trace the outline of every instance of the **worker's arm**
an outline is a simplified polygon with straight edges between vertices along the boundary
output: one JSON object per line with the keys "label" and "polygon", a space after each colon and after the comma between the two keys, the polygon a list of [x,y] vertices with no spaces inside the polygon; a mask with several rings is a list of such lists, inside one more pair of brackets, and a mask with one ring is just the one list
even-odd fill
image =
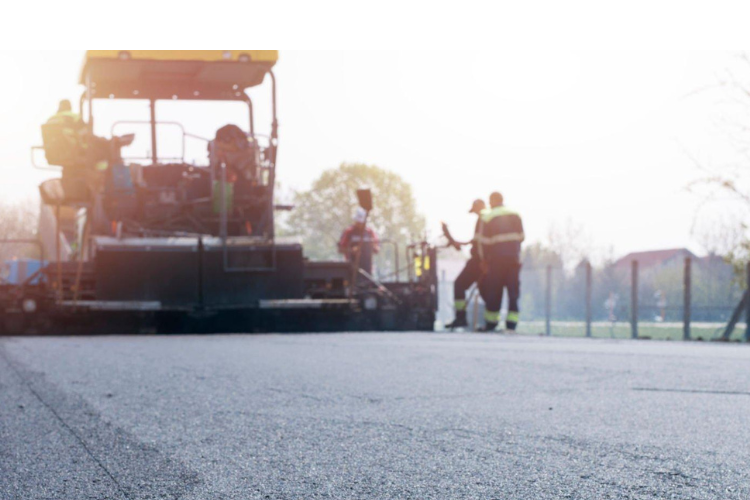
{"label": "worker's arm", "polygon": [[442,231],[444,235],[448,241],[446,247],[452,247],[456,249],[456,250],[460,250],[462,243],[456,241],[453,237],[446,223],[445,222],[441,222]]}

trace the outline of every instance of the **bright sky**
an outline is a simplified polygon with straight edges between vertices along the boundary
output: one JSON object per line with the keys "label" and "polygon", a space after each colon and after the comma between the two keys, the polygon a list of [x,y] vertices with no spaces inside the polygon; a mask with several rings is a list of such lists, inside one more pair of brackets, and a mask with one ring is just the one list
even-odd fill
{"label": "bright sky", "polygon": [[[617,254],[638,250],[685,246],[701,251],[691,231],[701,199],[684,191],[687,183],[700,176],[685,151],[714,166],[733,158],[733,150],[716,126],[718,94],[694,91],[715,84],[720,73],[734,63],[732,54],[716,52],[588,52],[584,53],[474,52],[282,52],[277,68],[280,132],[278,177],[284,188],[305,189],[320,172],[344,161],[373,163],[399,173],[413,185],[420,209],[427,215],[432,235],[439,234],[439,221],[444,220],[461,236],[469,235],[474,224],[467,212],[473,199],[500,189],[509,205],[523,214],[528,240],[544,240],[551,225],[580,224],[598,248],[613,248]],[[0,119],[0,195],[4,199],[19,199],[36,193],[35,185],[48,174],[31,168],[29,147],[41,143],[39,128],[63,97],[76,103],[83,89],[76,84],[83,52],[0,52],[0,95],[5,101]],[[159,119],[180,118],[188,131],[207,135],[237,111],[198,106],[193,117],[167,105],[161,110]],[[258,129],[267,130],[268,114],[262,103],[268,94],[268,87],[253,90]],[[729,210],[729,204],[702,211],[700,218],[711,221]],[[143,104],[127,116],[148,118]]]}

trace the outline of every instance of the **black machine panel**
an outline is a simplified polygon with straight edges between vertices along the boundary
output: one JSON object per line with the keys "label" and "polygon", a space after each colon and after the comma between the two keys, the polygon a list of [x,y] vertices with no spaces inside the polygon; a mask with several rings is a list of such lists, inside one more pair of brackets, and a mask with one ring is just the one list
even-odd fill
{"label": "black machine panel", "polygon": [[95,258],[96,294],[98,300],[113,301],[160,301],[163,306],[190,306],[199,303],[199,278],[198,245],[195,239],[161,239],[116,240],[108,238],[97,240],[97,249]]}
{"label": "black machine panel", "polygon": [[204,247],[203,274],[205,305],[209,307],[255,307],[259,300],[269,300],[302,298],[304,294],[304,276],[302,249],[300,245],[229,246],[225,260],[222,245],[208,245]]}
{"label": "black machine panel", "polygon": [[202,244],[195,238],[172,238],[119,240],[99,238],[95,259],[97,299],[107,301],[159,301],[165,308],[220,308],[237,307],[248,308],[257,307],[259,300],[302,298],[304,293],[304,272],[301,245],[230,245],[225,251],[223,246],[215,241]]}
{"label": "black machine panel", "polygon": [[348,283],[351,279],[352,275],[352,265],[348,262],[335,261],[325,262],[317,262],[307,261],[305,263],[304,274],[306,293],[313,298],[337,298],[346,296]]}

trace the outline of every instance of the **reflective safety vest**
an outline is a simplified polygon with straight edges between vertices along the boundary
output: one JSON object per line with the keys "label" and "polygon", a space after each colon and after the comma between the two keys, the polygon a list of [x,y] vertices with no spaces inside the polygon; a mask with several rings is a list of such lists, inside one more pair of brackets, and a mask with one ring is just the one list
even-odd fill
{"label": "reflective safety vest", "polygon": [[61,111],[50,117],[47,121],[48,124],[61,124],[65,126],[75,130],[79,130],[85,127],[80,115],[71,111]]}
{"label": "reflective safety vest", "polygon": [[504,206],[500,206],[483,210],[480,215],[481,228],[478,240],[480,258],[487,260],[505,257],[520,257],[520,250],[521,244],[524,240],[524,234],[522,220],[518,213]]}
{"label": "reflective safety vest", "polygon": [[85,125],[81,118],[78,114],[71,111],[60,111],[47,120],[47,124],[58,124],[63,126],[62,133],[65,138],[71,145],[86,148],[87,145],[85,140],[80,137],[80,131],[85,128]]}

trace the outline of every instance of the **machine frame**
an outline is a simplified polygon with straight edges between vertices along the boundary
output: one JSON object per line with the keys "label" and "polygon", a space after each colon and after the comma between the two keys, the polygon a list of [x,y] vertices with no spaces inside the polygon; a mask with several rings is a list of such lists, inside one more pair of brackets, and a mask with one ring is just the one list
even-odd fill
{"label": "machine frame", "polygon": [[[255,140],[253,101],[244,90],[260,84],[269,74],[271,87],[271,134],[262,155],[268,176],[265,185],[269,195],[261,199],[271,231],[258,236],[230,236],[227,202],[227,166],[222,163],[217,180],[210,166],[212,186],[219,182],[219,231],[189,231],[149,229],[135,235],[122,220],[109,233],[84,225],[77,261],[64,261],[60,255],[59,203],[57,209],[55,261],[45,263],[40,272],[18,284],[0,284],[0,332],[8,333],[223,332],[410,330],[432,330],[437,306],[436,248],[422,242],[406,249],[408,281],[399,281],[398,262],[395,282],[381,283],[360,268],[340,262],[310,262],[303,258],[302,246],[276,242],[273,211],[286,208],[274,205],[278,135],[276,80],[272,68],[276,61],[276,51],[88,51],[79,81],[86,87],[79,101],[90,134],[94,135],[94,102],[99,99],[148,99],[150,111],[151,169],[164,166],[158,157],[156,103],[161,100],[237,101],[248,105],[249,139]],[[92,212],[95,201],[81,206]],[[370,197],[367,210],[373,209]]]}

